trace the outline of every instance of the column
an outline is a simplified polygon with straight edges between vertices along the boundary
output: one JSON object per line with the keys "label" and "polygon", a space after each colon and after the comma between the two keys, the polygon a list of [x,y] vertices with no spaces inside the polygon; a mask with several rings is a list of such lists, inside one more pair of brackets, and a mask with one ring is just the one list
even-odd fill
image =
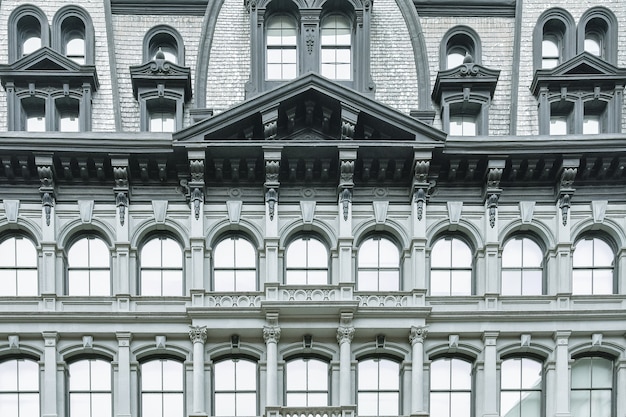
{"label": "column", "polygon": [[485,417],[497,417],[498,415],[497,402],[498,404],[497,377],[496,350],[496,339],[499,333],[496,331],[489,331],[484,333],[483,340],[484,338],[484,389],[483,398],[484,402],[483,415]]}
{"label": "column", "polygon": [[411,416],[427,415],[424,405],[424,348],[423,344],[428,332],[428,328],[425,326],[418,327],[412,325],[409,336],[409,340],[412,346],[412,368],[411,391]]}
{"label": "column", "polygon": [[117,400],[116,415],[118,417],[131,417],[131,385],[130,381],[131,377],[130,366],[130,348],[131,334],[128,332],[117,332],[116,335],[118,342],[118,381],[117,392],[115,396]]}
{"label": "column", "polygon": [[204,354],[204,347],[207,337],[207,330],[206,326],[190,326],[189,335],[193,345],[193,411],[192,416],[206,416],[204,397],[204,388],[205,384],[204,377],[204,367],[205,363]]}
{"label": "column", "polygon": [[57,411],[57,358],[56,347],[58,339],[58,335],[57,332],[43,332],[44,344],[44,371],[42,387],[42,395],[43,399],[42,404],[42,417],[57,417]]}
{"label": "column", "polygon": [[269,313],[267,316],[267,325],[264,326],[263,331],[263,335],[266,345],[266,360],[267,364],[266,375],[266,407],[279,406],[278,397],[278,363],[277,344],[280,338],[281,330],[278,324],[278,313]]}
{"label": "column", "polygon": [[560,417],[570,417],[570,394],[569,371],[569,361],[568,340],[571,332],[567,331],[557,331],[554,336],[556,343],[556,375],[555,416]]}
{"label": "column", "polygon": [[353,313],[342,313],[339,326],[337,332],[337,340],[340,347],[339,382],[339,401],[340,406],[352,405],[352,400],[351,396],[352,392],[351,379],[351,344],[355,331],[355,329],[352,324]]}

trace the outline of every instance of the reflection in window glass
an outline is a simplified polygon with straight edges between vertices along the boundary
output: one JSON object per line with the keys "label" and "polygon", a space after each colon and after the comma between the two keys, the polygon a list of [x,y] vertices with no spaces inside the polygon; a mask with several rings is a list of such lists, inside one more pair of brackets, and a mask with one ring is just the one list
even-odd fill
{"label": "reflection in window glass", "polygon": [[42,46],[41,38],[37,35],[38,36],[31,36],[24,40],[22,46],[22,56],[25,56],[41,48]]}
{"label": "reflection in window glass", "polygon": [[339,80],[347,80],[351,79],[351,27],[350,23],[346,17],[338,15],[332,15],[324,19],[321,28],[321,74],[327,78]]}
{"label": "reflection in window glass", "polygon": [[245,239],[233,236],[219,242],[216,247],[214,253],[214,291],[257,291],[256,281],[256,252],[252,244]]}
{"label": "reflection in window glass", "polygon": [[470,417],[471,413],[471,398],[472,380],[471,375],[472,367],[471,363],[463,360],[451,358],[444,358],[435,360],[431,364],[430,373],[431,377],[430,384],[430,417]]}
{"label": "reflection in window glass", "polygon": [[452,237],[446,237],[437,241],[432,249],[431,254],[430,294],[435,296],[450,295],[471,295],[472,291],[472,253],[468,245],[460,239]]}
{"label": "reflection in window glass", "polygon": [[559,63],[560,59],[559,47],[556,41],[552,39],[544,39],[542,42],[542,69],[548,69],[556,67]]}
{"label": "reflection in window glass", "polygon": [[542,270],[543,254],[540,248],[533,240],[526,237],[515,237],[507,242],[502,253],[502,282],[501,295],[538,295],[542,294],[542,280],[543,274]]}
{"label": "reflection in window glass", "polygon": [[541,416],[542,380],[542,363],[528,358],[511,358],[503,361],[501,367],[501,416],[506,417]]}
{"label": "reflection in window glass", "polygon": [[552,116],[550,119],[550,135],[564,135],[568,133],[567,117],[562,116]]}
{"label": "reflection in window glass", "polygon": [[573,417],[609,417],[613,415],[613,390],[613,364],[611,360],[600,357],[585,357],[576,359],[572,367],[571,378],[571,411]]}
{"label": "reflection in window glass", "polygon": [[150,121],[149,132],[175,132],[175,114],[170,112],[150,112]]}
{"label": "reflection in window glass", "polygon": [[399,392],[399,363],[388,359],[380,358],[375,358],[371,359],[363,360],[358,363],[358,389],[357,398],[358,416],[394,416],[399,415],[399,403],[400,399]]}
{"label": "reflection in window glass", "polygon": [[0,243],[0,296],[36,296],[38,292],[37,265],[37,252],[33,243],[30,240],[19,236],[7,238]]}
{"label": "reflection in window glass", "polygon": [[317,359],[303,358],[288,361],[286,365],[286,406],[303,407],[324,406],[328,406],[328,367],[327,363]]}
{"label": "reflection in window glass", "polygon": [[81,296],[107,296],[111,294],[110,271],[110,252],[104,241],[96,237],[91,236],[82,238],[74,243],[70,248],[68,252],[68,295]]}
{"label": "reflection in window glass", "polygon": [[177,361],[168,359],[156,359],[141,364],[141,415],[153,417],[184,417],[183,383],[183,364]]}
{"label": "reflection in window glass", "polygon": [[112,417],[111,375],[111,366],[109,362],[97,359],[90,359],[74,362],[69,365],[69,395],[70,417]]}
{"label": "reflection in window glass", "polygon": [[158,237],[152,239],[145,244],[141,250],[140,258],[141,266],[141,280],[140,284],[141,295],[160,296],[179,296],[183,295],[183,268],[182,251],[180,245],[173,239],[166,237]]}
{"label": "reflection in window glass", "polygon": [[600,57],[602,53],[601,43],[601,39],[599,35],[594,33],[587,33],[584,42],[584,50],[589,53],[596,56]]}
{"label": "reflection in window glass", "polygon": [[358,291],[399,291],[399,251],[395,244],[388,239],[380,236],[376,236],[368,239],[360,245],[358,255]]}
{"label": "reflection in window glass", "polygon": [[326,246],[317,239],[307,236],[295,240],[288,245],[286,252],[286,284],[295,285],[323,285],[328,283],[328,252]]}
{"label": "reflection in window glass", "polygon": [[613,274],[614,254],[610,246],[602,239],[591,237],[580,239],[576,244],[573,255],[573,277],[572,290],[573,294],[613,294]]}
{"label": "reflection in window glass", "polygon": [[600,134],[600,115],[585,115],[583,121],[583,134]]}
{"label": "reflection in window glass", "polygon": [[66,56],[73,61],[80,65],[85,65],[85,43],[84,39],[80,38],[73,38],[68,41],[66,45]]}
{"label": "reflection in window glass", "polygon": [[248,360],[236,358],[232,358],[215,363],[214,370],[214,415],[218,417],[251,416],[257,416],[257,364]]}
{"label": "reflection in window glass", "polygon": [[450,115],[449,132],[450,135],[463,136],[476,136],[476,116],[470,115],[455,115],[457,116]]}
{"label": "reflection in window glass", "polygon": [[269,80],[286,80],[295,78],[297,75],[297,41],[296,37],[297,33],[296,25],[293,19],[286,16],[277,16],[272,18],[267,27],[266,36],[266,42],[267,52],[266,59],[267,69],[266,78]]}
{"label": "reflection in window glass", "polygon": [[455,68],[463,64],[466,54],[469,53],[466,48],[460,46],[456,46],[449,49],[447,55],[447,69]]}
{"label": "reflection in window glass", "polygon": [[14,359],[0,363],[0,416],[5,417],[20,417],[39,416],[39,366],[36,361],[25,359]]}

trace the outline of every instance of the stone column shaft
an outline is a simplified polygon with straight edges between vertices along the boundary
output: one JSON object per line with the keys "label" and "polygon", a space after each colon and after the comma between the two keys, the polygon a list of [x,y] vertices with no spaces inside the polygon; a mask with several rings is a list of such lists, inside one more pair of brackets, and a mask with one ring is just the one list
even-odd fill
{"label": "stone column shaft", "polygon": [[569,416],[570,410],[569,360],[568,343],[570,332],[560,331],[555,334],[556,346],[556,390],[555,403],[556,416]]}
{"label": "stone column shaft", "polygon": [[337,339],[340,346],[340,364],[339,387],[340,406],[350,405],[352,401],[351,396],[352,391],[351,380],[351,342],[353,338],[355,330],[353,326],[343,325],[338,328],[337,335]]}
{"label": "stone column shaft", "polygon": [[419,327],[413,326],[410,331],[409,340],[412,345],[412,354],[411,405],[411,415],[423,414],[424,410],[424,348],[423,344],[428,332],[427,327]]}
{"label": "stone column shaft", "polygon": [[483,412],[485,417],[498,416],[497,401],[498,394],[497,387],[497,375],[496,352],[496,339],[499,332],[485,332],[484,337],[484,407]]}
{"label": "stone column shaft", "polygon": [[266,406],[270,407],[279,405],[278,396],[278,363],[277,344],[280,338],[281,329],[277,324],[277,317],[270,321],[270,325],[264,325],[263,334],[266,345],[267,366],[266,373]]}
{"label": "stone column shaft", "polygon": [[117,402],[116,416],[121,417],[131,417],[131,390],[130,351],[130,347],[131,333],[119,332],[116,334],[118,341],[118,384],[116,396]]}
{"label": "stone column shaft", "polygon": [[193,415],[205,415],[204,387],[205,385],[204,376],[204,346],[207,336],[207,330],[206,326],[190,326],[189,336],[193,344]]}
{"label": "stone column shaft", "polygon": [[42,394],[43,400],[42,404],[43,408],[41,414],[45,417],[55,417],[58,415],[57,410],[57,397],[56,393],[57,385],[57,357],[56,348],[58,337],[57,332],[43,332],[44,344],[44,371],[42,387]]}

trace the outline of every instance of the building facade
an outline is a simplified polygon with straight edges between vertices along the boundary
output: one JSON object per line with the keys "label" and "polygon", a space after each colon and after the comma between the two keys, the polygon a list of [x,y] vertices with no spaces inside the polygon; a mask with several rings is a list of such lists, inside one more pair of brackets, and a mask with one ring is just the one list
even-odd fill
{"label": "building facade", "polygon": [[198,417],[202,416],[333,417],[379,416],[464,417],[626,417],[626,120],[623,95],[626,82],[626,3],[618,0],[555,1],[523,0],[52,0],[0,1],[0,417]]}

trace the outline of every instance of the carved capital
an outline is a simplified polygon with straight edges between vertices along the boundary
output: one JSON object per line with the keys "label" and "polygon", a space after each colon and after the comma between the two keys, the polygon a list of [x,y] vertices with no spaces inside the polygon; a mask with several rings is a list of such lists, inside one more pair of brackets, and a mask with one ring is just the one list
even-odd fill
{"label": "carved capital", "polygon": [[114,179],[116,188],[128,188],[129,184],[128,177],[128,166],[114,166],[113,171]]}
{"label": "carved capital", "polygon": [[355,328],[352,326],[346,326],[342,325],[338,327],[337,332],[337,340],[339,345],[340,345],[344,343],[351,343],[353,339],[355,331]]}
{"label": "carved capital", "polygon": [[204,344],[206,342],[207,336],[207,327],[205,326],[190,326],[189,335],[192,342],[193,343],[200,343]]}
{"label": "carved capital", "polygon": [[410,342],[412,346],[416,343],[423,343],[426,338],[428,334],[428,327],[426,326],[412,326],[410,330],[409,339]]}
{"label": "carved capital", "polygon": [[204,170],[205,172],[204,160],[200,159],[193,159],[189,161],[190,173],[191,177],[191,181],[195,183],[204,183]]}
{"label": "carved capital", "polygon": [[354,178],[355,160],[342,160],[340,163],[340,180],[339,187],[350,187],[354,185]]}
{"label": "carved capital", "polygon": [[281,335],[281,329],[279,326],[275,325],[265,325],[263,329],[263,336],[266,344],[271,343],[278,343],[279,340]]}
{"label": "carved capital", "polygon": [[416,160],[414,168],[414,182],[423,184],[428,182],[428,178],[430,165],[430,160]]}
{"label": "carved capital", "polygon": [[279,184],[279,180],[280,162],[279,160],[265,160],[265,186],[275,186]]}

